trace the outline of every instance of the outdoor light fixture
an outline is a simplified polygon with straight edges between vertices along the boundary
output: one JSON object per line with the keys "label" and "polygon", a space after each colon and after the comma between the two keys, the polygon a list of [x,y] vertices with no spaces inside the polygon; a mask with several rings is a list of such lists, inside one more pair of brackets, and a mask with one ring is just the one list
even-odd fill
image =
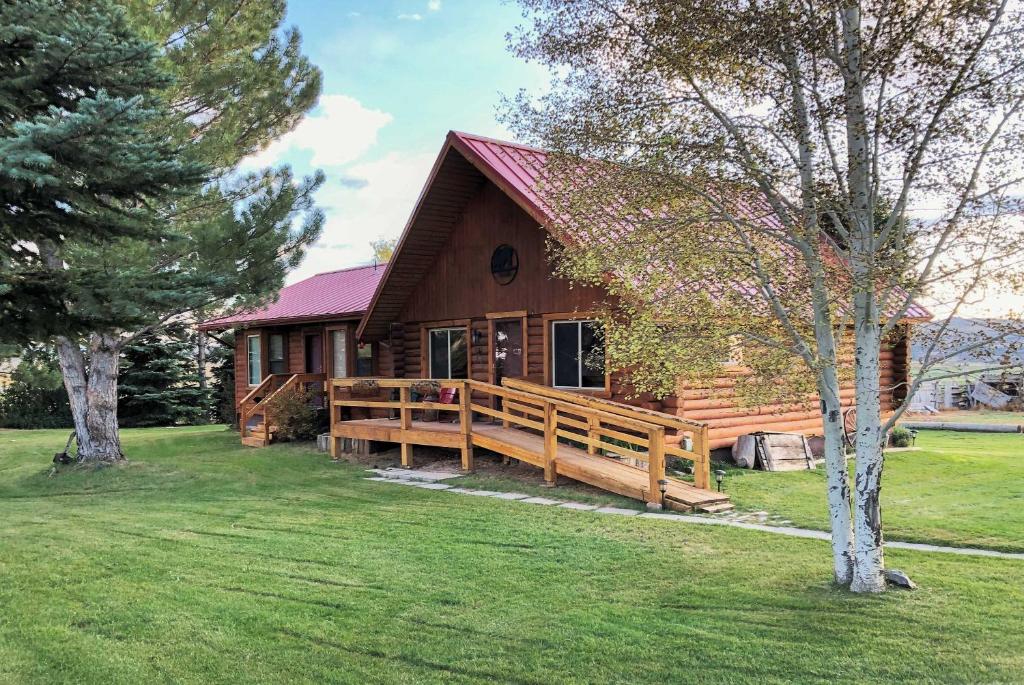
{"label": "outdoor light fixture", "polygon": [[661,496],[661,502],[663,509],[665,506],[665,502],[668,480],[666,479],[659,479],[658,483]]}
{"label": "outdoor light fixture", "polygon": [[912,445],[913,447],[916,443],[916,438],[918,434],[918,430],[914,429],[909,429],[909,433],[911,437]]}
{"label": "outdoor light fixture", "polygon": [[479,345],[481,341],[481,333],[479,329],[473,328],[471,335],[472,345],[475,346]]}
{"label": "outdoor light fixture", "polygon": [[722,483],[726,474],[724,470],[717,470],[713,473],[715,473],[715,478],[717,485],[718,491],[721,492],[722,490]]}

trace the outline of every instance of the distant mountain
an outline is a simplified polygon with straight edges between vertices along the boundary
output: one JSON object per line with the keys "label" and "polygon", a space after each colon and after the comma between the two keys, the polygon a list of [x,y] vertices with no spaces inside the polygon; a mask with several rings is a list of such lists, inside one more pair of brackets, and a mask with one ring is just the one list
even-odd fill
{"label": "distant mountain", "polygon": [[[1008,357],[1012,363],[1024,363],[1024,323],[1005,319],[978,319],[954,317],[949,322],[937,347],[938,352],[933,352],[932,359],[949,354],[953,356],[944,364],[985,364],[1002,363]],[[912,361],[919,364],[923,361],[927,348],[942,328],[944,321],[934,321],[929,323],[915,326],[912,332]],[[986,340],[993,340],[978,348],[960,352],[965,347]]]}

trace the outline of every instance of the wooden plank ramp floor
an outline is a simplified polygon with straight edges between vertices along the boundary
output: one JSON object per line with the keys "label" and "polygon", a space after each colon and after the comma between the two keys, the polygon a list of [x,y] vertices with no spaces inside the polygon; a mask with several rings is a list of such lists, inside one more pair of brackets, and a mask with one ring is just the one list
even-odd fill
{"label": "wooden plank ramp floor", "polygon": [[[586,450],[558,442],[555,466],[557,474],[627,497],[643,501],[648,500],[649,478],[647,471],[607,457],[589,454]],[[544,436],[513,427],[506,428],[496,423],[474,421],[472,427],[472,445],[530,463],[542,468],[544,464]],[[669,477],[664,500],[667,507],[683,511],[701,510],[718,511],[731,507],[728,495],[698,488],[680,479]],[[413,420],[410,429],[404,432],[406,441],[416,444],[455,448],[459,446],[460,426],[458,422],[445,422]],[[400,442],[401,431],[399,421],[394,419],[359,419],[339,422],[336,426],[347,437],[386,442]]]}

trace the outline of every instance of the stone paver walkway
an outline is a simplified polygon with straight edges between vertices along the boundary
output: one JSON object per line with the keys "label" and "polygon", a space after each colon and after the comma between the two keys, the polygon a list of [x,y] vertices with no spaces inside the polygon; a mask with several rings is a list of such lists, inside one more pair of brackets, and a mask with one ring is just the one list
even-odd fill
{"label": "stone paver walkway", "polygon": [[[728,516],[708,516],[653,512],[642,512],[632,509],[595,505],[527,495],[523,493],[478,490],[456,487],[438,481],[462,476],[457,472],[423,471],[400,469],[370,469],[378,475],[367,478],[372,480],[472,496],[483,497],[611,515],[627,516],[701,525],[713,525],[740,528],[773,534],[827,541],[831,538],[829,532],[781,525],[768,525],[764,523],[754,523],[750,519],[764,521],[768,519],[766,512]],[[980,556],[1024,560],[1024,553],[1014,553],[983,549],[943,546],[919,543],[891,541],[885,543],[885,548],[974,556]]]}

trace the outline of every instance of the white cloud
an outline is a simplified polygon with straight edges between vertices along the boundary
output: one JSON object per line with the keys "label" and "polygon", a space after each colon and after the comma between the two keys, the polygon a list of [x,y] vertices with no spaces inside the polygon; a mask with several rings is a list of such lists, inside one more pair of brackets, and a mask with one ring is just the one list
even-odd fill
{"label": "white cloud", "polygon": [[378,131],[393,120],[389,113],[364,107],[359,101],[345,94],[322,95],[313,114],[309,115],[293,130],[247,160],[247,166],[258,168],[278,163],[290,151],[312,151],[310,164],[314,167],[337,167],[353,162],[376,144]]}
{"label": "white cloud", "polygon": [[440,11],[442,4],[441,0],[428,0],[427,5],[427,9],[430,11]]}
{"label": "white cloud", "polygon": [[369,241],[382,237],[398,237],[404,228],[436,157],[434,152],[411,153],[391,152],[376,160],[347,166],[343,174],[329,173],[325,186],[317,193],[317,204],[325,211],[326,220],[322,237],[307,255],[299,269],[288,276],[290,283],[320,272],[366,263],[373,259]]}
{"label": "white cloud", "polygon": [[397,20],[410,21],[421,21],[424,17],[418,13],[402,13],[397,16]]}

